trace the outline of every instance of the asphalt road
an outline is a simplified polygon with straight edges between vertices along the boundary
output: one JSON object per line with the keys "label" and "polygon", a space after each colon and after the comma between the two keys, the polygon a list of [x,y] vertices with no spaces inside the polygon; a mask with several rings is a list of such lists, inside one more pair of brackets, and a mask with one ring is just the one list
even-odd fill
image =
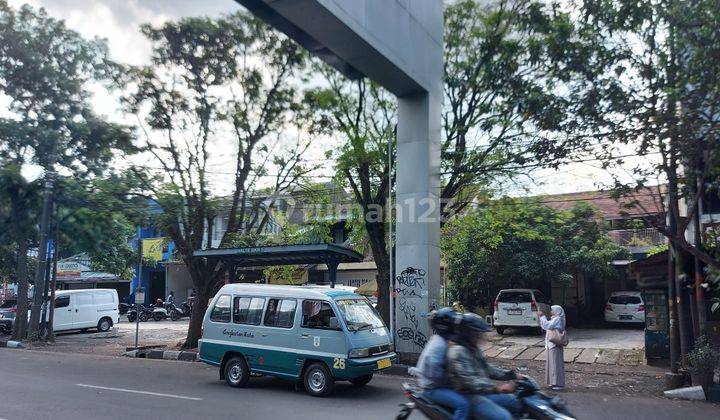
{"label": "asphalt road", "polygon": [[[248,389],[233,389],[218,380],[217,369],[198,363],[174,362],[20,350],[0,349],[0,419],[73,419],[213,419],[228,418],[251,419],[393,419],[397,411],[397,407],[403,400],[400,384],[405,378],[377,374],[370,385],[359,390],[346,383],[339,384],[333,397],[320,399],[295,390],[291,383],[271,378],[253,378]],[[567,393],[565,397],[575,414],[581,419],[699,419],[720,418],[720,406],[705,403],[680,402],[651,397],[620,398],[586,393]],[[417,414],[411,418],[419,419]]]}

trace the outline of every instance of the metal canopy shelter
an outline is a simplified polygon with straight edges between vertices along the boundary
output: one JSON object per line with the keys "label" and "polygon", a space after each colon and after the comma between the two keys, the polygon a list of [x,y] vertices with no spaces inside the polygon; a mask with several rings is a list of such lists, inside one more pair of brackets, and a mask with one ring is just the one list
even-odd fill
{"label": "metal canopy shelter", "polygon": [[347,247],[331,244],[305,244],[301,245],[287,245],[255,247],[201,250],[193,252],[193,258],[203,258],[221,260],[233,276],[236,268],[304,264],[326,264],[329,270],[331,287],[335,287],[338,263],[359,262],[363,260],[363,255]]}

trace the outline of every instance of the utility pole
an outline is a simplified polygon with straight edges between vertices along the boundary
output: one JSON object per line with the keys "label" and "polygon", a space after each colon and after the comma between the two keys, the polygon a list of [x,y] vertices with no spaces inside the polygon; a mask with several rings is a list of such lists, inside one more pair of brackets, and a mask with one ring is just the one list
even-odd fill
{"label": "utility pole", "polygon": [[46,166],[45,182],[43,194],[43,204],[40,222],[40,237],[38,253],[38,262],[35,280],[33,298],[29,328],[29,335],[31,340],[37,339],[40,329],[40,321],[41,309],[43,302],[43,291],[45,287],[45,278],[48,241],[50,234],[50,222],[53,202],[55,179],[55,166],[58,156],[58,140],[54,138],[47,168]]}
{"label": "utility pole", "polygon": [[[667,274],[668,306],[669,328],[670,367],[673,374],[678,374],[679,356],[679,338],[677,316],[676,312],[677,308],[676,303],[675,273],[675,261],[676,249],[671,241],[668,247],[668,267]],[[668,230],[674,236],[676,227],[673,211],[668,211]],[[668,199],[672,200],[673,195],[669,190]],[[672,188],[671,184],[668,188]]]}
{"label": "utility pole", "polygon": [[54,341],[54,330],[53,326],[54,321],[55,299],[56,286],[57,268],[57,264],[59,252],[59,233],[61,220],[59,216],[59,206],[56,206],[55,211],[55,220],[54,239],[53,241],[54,247],[52,271],[50,289],[50,301],[49,305],[50,310],[47,330],[48,332],[48,340]]}
{"label": "utility pole", "polygon": [[[696,339],[701,335],[705,334],[707,327],[705,298],[702,284],[704,280],[703,275],[703,268],[700,259],[696,257],[694,259],[695,283],[695,292],[696,310],[697,330]],[[699,197],[694,219],[694,246],[700,248],[702,244],[702,239],[700,218],[703,210],[703,202],[702,197]],[[695,191],[697,195],[701,190],[700,182],[703,182],[699,178],[696,180]]]}

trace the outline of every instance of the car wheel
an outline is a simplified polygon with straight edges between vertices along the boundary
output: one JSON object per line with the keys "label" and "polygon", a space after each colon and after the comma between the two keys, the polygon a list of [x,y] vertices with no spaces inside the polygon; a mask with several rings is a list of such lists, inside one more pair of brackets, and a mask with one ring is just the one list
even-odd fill
{"label": "car wheel", "polygon": [[309,393],[313,396],[322,397],[328,396],[332,391],[334,387],[334,379],[326,365],[322,363],[314,363],[306,369],[304,376],[304,384],[307,391]]}
{"label": "car wheel", "polygon": [[156,321],[161,321],[165,318],[162,313],[158,312],[155,312],[153,315],[153,319]]}
{"label": "car wheel", "polygon": [[112,326],[112,321],[108,318],[103,318],[99,320],[97,328],[99,332],[105,332],[109,331]]}
{"label": "car wheel", "polygon": [[245,387],[250,377],[250,371],[244,359],[240,357],[234,357],[227,361],[224,368],[224,376],[227,384],[232,387]]}
{"label": "car wheel", "polygon": [[372,379],[373,378],[373,374],[372,373],[356,378],[350,379],[350,382],[354,385],[360,387],[367,385]]}
{"label": "car wheel", "polygon": [[542,335],[540,336],[544,335],[544,330],[540,327],[535,328],[534,330],[537,335]]}
{"label": "car wheel", "polygon": [[496,330],[499,335],[503,335],[504,331],[505,331],[504,327],[496,327]]}

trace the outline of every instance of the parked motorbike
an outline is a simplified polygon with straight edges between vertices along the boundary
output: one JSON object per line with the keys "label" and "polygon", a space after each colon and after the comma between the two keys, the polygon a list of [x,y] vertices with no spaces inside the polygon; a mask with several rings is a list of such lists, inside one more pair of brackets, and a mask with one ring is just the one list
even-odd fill
{"label": "parked motorbike", "polygon": [[119,315],[126,315],[127,313],[133,305],[127,303],[121,302],[119,305],[118,309],[119,311]]}
{"label": "parked motorbike", "polygon": [[[142,322],[146,322],[152,317],[153,313],[153,309],[145,306],[141,304],[140,306],[139,320]],[[128,322],[135,322],[138,318],[137,305],[134,304],[130,306],[127,312]]]}
{"label": "parked motorbike", "polygon": [[176,321],[183,317],[187,317],[191,316],[192,312],[192,307],[187,300],[179,305],[181,306],[176,306],[171,303],[169,304],[170,308],[170,316],[171,320]]}
{"label": "parked motorbike", "polygon": [[152,318],[156,321],[161,321],[171,317],[174,310],[174,305],[171,303],[164,303],[158,299],[157,303],[154,307],[152,313]]}
{"label": "parked motorbike", "polygon": [[[526,376],[516,382],[516,389],[515,393],[523,405],[523,418],[528,418],[542,420],[575,420],[574,416],[569,412],[563,400],[559,397],[552,397],[540,391],[538,383],[532,378]],[[452,416],[451,410],[432,401],[423,396],[421,388],[405,382],[403,386],[409,402],[402,404],[400,413],[396,416],[396,420],[406,420],[414,410],[418,410],[431,420],[450,420]]]}

